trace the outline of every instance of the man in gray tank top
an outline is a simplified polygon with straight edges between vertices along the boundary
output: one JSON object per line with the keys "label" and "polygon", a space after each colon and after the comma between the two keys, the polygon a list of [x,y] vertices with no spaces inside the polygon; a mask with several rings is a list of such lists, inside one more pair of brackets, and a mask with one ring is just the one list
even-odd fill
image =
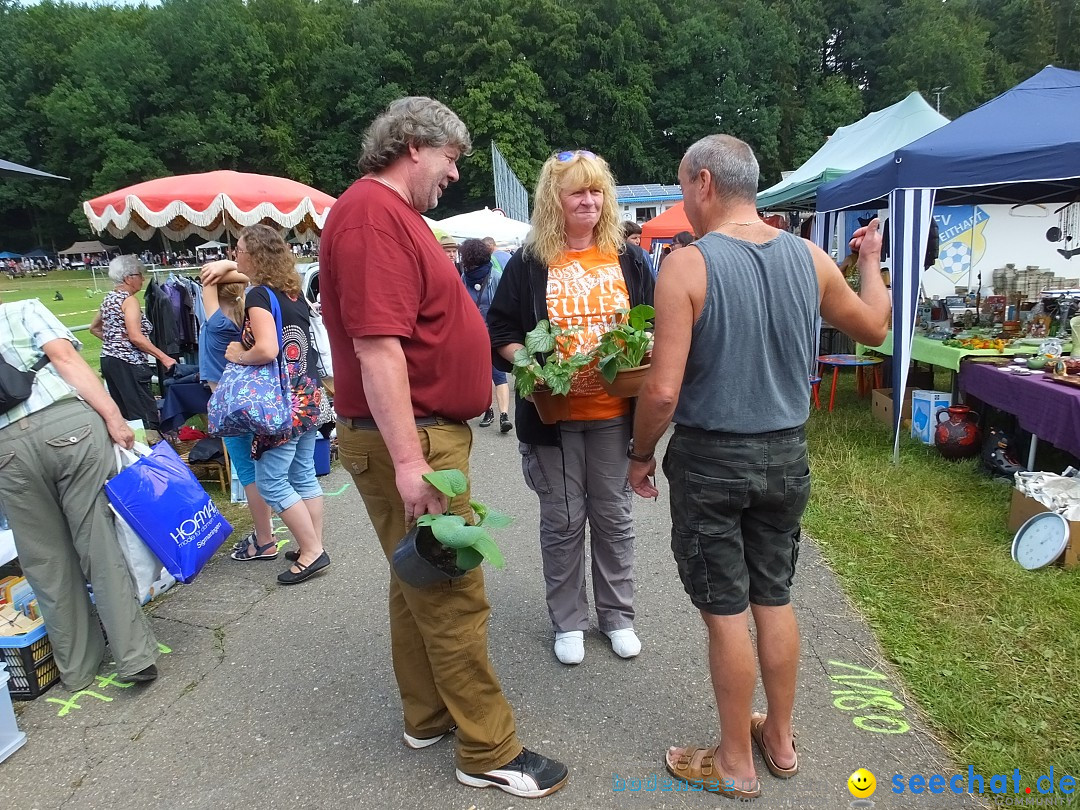
{"label": "man in gray tank top", "polygon": [[[679,172],[686,214],[698,240],[667,258],[655,289],[656,328],[651,371],[638,400],[630,456],[629,482],[640,496],[656,497],[654,448],[673,418],[676,426],[663,462],[670,488],[671,544],[683,586],[707,624],[711,675],[718,707],[721,735],[718,746],[667,750],[666,765],[672,775],[734,798],[753,798],[761,794],[750,748],[753,740],[773,776],[790,779],[799,769],[791,731],[800,636],[789,596],[799,549],[800,519],[809,499],[810,480],[804,429],[809,412],[810,385],[820,317],[862,343],[878,345],[886,336],[891,303],[878,266],[881,242],[877,219],[855,233],[850,246],[860,252],[860,294],[853,292],[830,257],[816,245],[766,225],[757,215],[758,164],[749,145],[730,136],[713,135],[696,142],[685,154]],[[749,609],[756,625],[758,659],[768,704],[766,715],[751,713],[756,668],[746,614]]]}

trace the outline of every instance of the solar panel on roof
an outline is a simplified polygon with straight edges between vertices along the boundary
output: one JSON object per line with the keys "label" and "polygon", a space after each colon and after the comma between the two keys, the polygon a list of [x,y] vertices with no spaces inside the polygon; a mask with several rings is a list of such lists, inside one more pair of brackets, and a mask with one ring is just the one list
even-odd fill
{"label": "solar panel on roof", "polygon": [[616,197],[623,198],[655,197],[662,196],[681,196],[681,188],[677,185],[651,184],[633,184],[633,185],[616,186]]}

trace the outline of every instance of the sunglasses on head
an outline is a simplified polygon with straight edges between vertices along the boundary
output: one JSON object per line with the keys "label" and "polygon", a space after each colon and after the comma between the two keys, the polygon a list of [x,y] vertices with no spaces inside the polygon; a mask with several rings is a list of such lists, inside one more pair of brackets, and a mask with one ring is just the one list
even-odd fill
{"label": "sunglasses on head", "polygon": [[560,162],[566,162],[572,160],[576,157],[580,156],[589,159],[596,159],[597,155],[591,151],[583,149],[579,150],[563,151],[556,154],[556,159]]}

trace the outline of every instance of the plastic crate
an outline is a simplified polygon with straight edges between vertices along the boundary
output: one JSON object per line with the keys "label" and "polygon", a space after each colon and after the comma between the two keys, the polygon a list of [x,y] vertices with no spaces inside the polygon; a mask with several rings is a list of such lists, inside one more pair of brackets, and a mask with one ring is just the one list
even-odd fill
{"label": "plastic crate", "polygon": [[53,658],[53,651],[44,624],[21,636],[0,637],[0,658],[7,666],[9,677],[8,686],[12,699],[23,700],[31,700],[36,698],[54,685],[59,679],[59,669]]}

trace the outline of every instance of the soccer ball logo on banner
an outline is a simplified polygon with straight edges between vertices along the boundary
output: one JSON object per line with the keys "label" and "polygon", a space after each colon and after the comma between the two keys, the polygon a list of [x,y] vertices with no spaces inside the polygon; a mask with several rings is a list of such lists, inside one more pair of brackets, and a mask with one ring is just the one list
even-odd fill
{"label": "soccer ball logo on banner", "polygon": [[941,247],[939,255],[941,270],[946,276],[953,278],[969,271],[971,254],[969,245],[961,242],[952,242]]}

